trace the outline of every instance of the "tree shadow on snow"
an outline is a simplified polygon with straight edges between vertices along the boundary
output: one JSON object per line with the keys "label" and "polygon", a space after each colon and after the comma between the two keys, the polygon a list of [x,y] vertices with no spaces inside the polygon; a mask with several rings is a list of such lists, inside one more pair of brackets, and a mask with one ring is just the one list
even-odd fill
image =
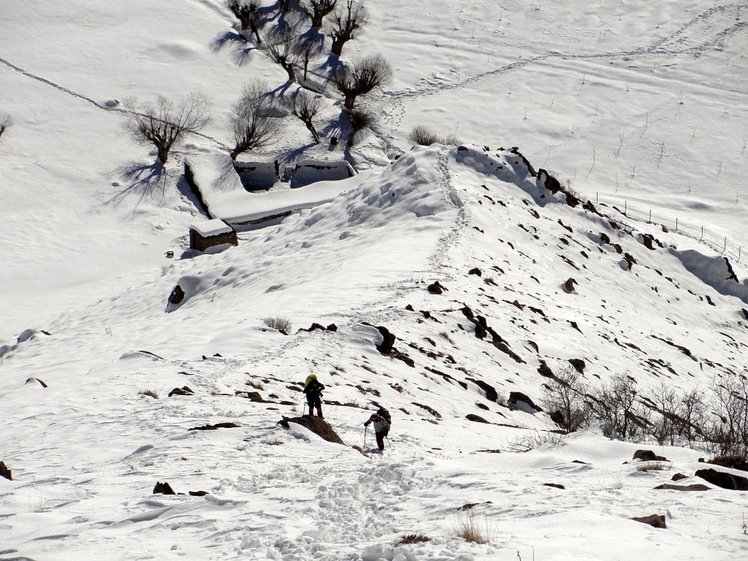
{"label": "tree shadow on snow", "polygon": [[238,66],[242,67],[249,63],[252,57],[252,52],[258,48],[250,42],[243,36],[235,30],[232,29],[217,37],[211,43],[212,50],[217,53],[225,48],[230,48],[232,61]]}
{"label": "tree shadow on snow", "polygon": [[152,200],[158,203],[164,203],[169,175],[163,164],[158,159],[149,165],[141,162],[130,162],[120,167],[114,172],[115,176],[122,178],[122,182],[115,180],[112,184],[118,191],[112,196],[104,201],[104,205],[119,205],[132,196],[136,198],[131,215],[144,200]]}

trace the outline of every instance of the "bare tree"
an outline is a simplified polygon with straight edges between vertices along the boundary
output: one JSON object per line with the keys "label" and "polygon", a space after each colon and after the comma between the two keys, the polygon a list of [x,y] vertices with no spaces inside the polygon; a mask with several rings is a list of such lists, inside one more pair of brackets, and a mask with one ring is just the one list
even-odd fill
{"label": "bare tree", "polygon": [[349,112],[349,117],[351,125],[351,130],[348,137],[347,144],[349,146],[353,146],[355,141],[355,136],[361,131],[373,125],[376,121],[375,115],[370,111],[366,109],[355,109]]}
{"label": "bare tree", "polygon": [[375,88],[383,86],[391,80],[392,76],[391,67],[381,55],[371,55],[357,61],[351,66],[341,66],[333,72],[330,79],[335,87],[345,98],[345,108],[352,109],[358,96],[367,94]]}
{"label": "bare tree", "polygon": [[239,101],[234,107],[230,119],[233,133],[234,147],[230,153],[230,157],[235,160],[239,154],[273,144],[282,130],[282,123],[279,118],[274,115],[274,98],[268,92],[267,83],[257,80],[246,85]]}
{"label": "bare tree", "polygon": [[718,420],[711,425],[709,439],[720,454],[748,454],[748,377],[734,372],[715,378],[712,385],[713,393],[713,403]]}
{"label": "bare tree", "polygon": [[227,6],[239,20],[243,31],[249,29],[254,35],[258,44],[263,43],[259,33],[259,29],[263,23],[263,17],[260,10],[261,5],[259,0],[227,0]]}
{"label": "bare tree", "polygon": [[607,437],[625,439],[633,436],[644,426],[648,424],[647,414],[637,401],[637,395],[636,382],[628,375],[620,374],[613,377],[611,381],[598,389],[595,398],[595,415],[603,425],[603,432]]}
{"label": "bare tree", "polygon": [[135,99],[126,100],[124,106],[128,113],[128,120],[125,126],[135,141],[147,145],[151,144],[156,147],[158,160],[162,163],[166,163],[170,151],[185,135],[197,133],[206,126],[210,119],[208,112],[208,102],[206,97],[199,93],[193,93],[176,104],[161,95],[155,104],[138,105]]}
{"label": "bare tree", "polygon": [[319,95],[314,95],[305,90],[299,89],[292,95],[285,99],[285,103],[291,113],[303,122],[313,137],[315,143],[320,144],[320,137],[313,123],[313,118],[321,111],[324,106],[324,98]]}
{"label": "bare tree", "polygon": [[288,78],[288,82],[293,84],[296,80],[295,68],[300,57],[299,49],[300,39],[293,27],[289,26],[279,27],[266,41],[264,51],[274,63],[278,64],[286,71]]}
{"label": "bare tree", "polygon": [[345,4],[338,4],[332,15],[327,18],[329,32],[332,39],[332,43],[331,50],[334,55],[340,56],[345,43],[357,36],[367,20],[367,12],[362,2],[354,0],[345,0]]}
{"label": "bare tree", "polygon": [[13,123],[12,119],[10,115],[0,115],[0,139],[3,134]]}
{"label": "bare tree", "polygon": [[568,433],[573,432],[588,425],[590,413],[585,396],[588,390],[583,382],[581,374],[571,366],[560,371],[551,386],[546,386],[544,404],[546,409],[551,412],[552,418],[558,418],[560,426]]}
{"label": "bare tree", "polygon": [[331,13],[334,10],[338,0],[306,0],[302,6],[306,14],[311,20],[311,26],[314,28],[318,28],[322,27],[324,17]]}

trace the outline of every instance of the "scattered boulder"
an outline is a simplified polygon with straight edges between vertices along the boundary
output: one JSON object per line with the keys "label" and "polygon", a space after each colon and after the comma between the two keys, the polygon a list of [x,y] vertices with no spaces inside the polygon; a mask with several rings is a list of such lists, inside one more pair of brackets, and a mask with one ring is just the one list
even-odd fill
{"label": "scattered boulder", "polygon": [[325,440],[331,442],[339,444],[345,444],[339,436],[334,430],[323,418],[314,416],[307,415],[301,417],[287,418],[285,416],[277,423],[285,428],[290,428],[290,423],[294,423],[303,426],[318,435]]}
{"label": "scattered boulder", "polygon": [[152,494],[157,494],[174,495],[176,494],[168,482],[157,482],[153,489]]}
{"label": "scattered boulder", "polygon": [[206,491],[190,491],[188,492],[190,496],[204,496],[210,494]]}
{"label": "scattered boulder", "polygon": [[511,392],[507,404],[509,407],[525,411],[531,413],[539,412],[543,410],[534,403],[532,399],[522,392]]}
{"label": "scattered boulder", "polygon": [[33,383],[36,382],[44,388],[47,388],[48,386],[45,382],[37,378],[33,377],[26,379],[25,384]]}
{"label": "scattered boulder", "polygon": [[635,521],[647,524],[655,528],[667,529],[665,517],[666,516],[653,514],[653,515],[642,517],[632,517],[631,519]]}
{"label": "scattered boulder", "polygon": [[181,388],[175,388],[169,392],[168,396],[171,397],[174,395],[194,395],[194,391],[190,388],[188,386],[184,386]]}
{"label": "scattered boulder", "polygon": [[563,490],[565,489],[565,486],[561,484],[553,483],[545,483],[544,486],[552,487],[555,488]]}
{"label": "scattered boulder", "polygon": [[12,481],[12,472],[6,465],[3,461],[0,461],[0,476]]}
{"label": "scattered boulder", "polygon": [[585,361],[582,359],[573,358],[568,360],[568,361],[575,369],[575,370],[581,374],[583,374],[585,369],[586,365]]}
{"label": "scattered boulder", "polygon": [[556,377],[552,370],[543,359],[539,359],[540,365],[537,370],[540,375],[548,378],[555,379]]}
{"label": "scattered boulder", "polygon": [[690,491],[705,491],[710,490],[708,486],[701,484],[682,485],[678,485],[666,483],[658,486],[653,489],[660,490],[667,490]]}
{"label": "scattered boulder", "polygon": [[466,414],[466,419],[470,421],[475,422],[487,424],[491,424],[487,420],[477,415],[473,414],[468,414],[467,416]]}
{"label": "scattered boulder", "polygon": [[468,272],[469,275],[476,275],[480,277],[482,276],[482,272],[479,268],[475,267]]}
{"label": "scattered boulder", "polygon": [[673,475],[671,479],[673,481],[679,481],[683,479],[687,479],[688,476],[685,475],[681,473],[677,473]]}
{"label": "scattered boulder", "polygon": [[665,457],[656,455],[653,451],[649,450],[640,449],[635,452],[633,456],[633,460],[640,460],[645,462],[660,461],[668,461]]}
{"label": "scattered boulder", "polygon": [[711,464],[744,471],[748,471],[748,458],[743,455],[731,455],[729,456],[719,456],[711,459],[706,462]]}
{"label": "scattered boulder", "polygon": [[168,303],[175,305],[180,304],[184,299],[185,293],[181,286],[178,283],[173,290],[168,298]]}
{"label": "scattered boulder", "polygon": [[220,428],[237,428],[241,426],[237,424],[229,422],[221,422],[223,423],[218,423],[214,425],[210,424],[205,425],[188,429],[189,431],[202,430],[216,430]]}
{"label": "scattered boulder", "polygon": [[441,294],[449,289],[446,288],[437,281],[427,287],[427,289],[430,293],[435,294]]}
{"label": "scattered boulder", "polygon": [[382,343],[376,346],[377,350],[382,354],[390,354],[393,350],[396,336],[390,332],[386,327],[380,326],[375,327],[380,333],[382,335],[383,339]]}
{"label": "scattered boulder", "polygon": [[235,396],[244,398],[248,399],[253,402],[265,402],[260,393],[253,391],[235,391]]}
{"label": "scattered boulder", "polygon": [[709,468],[696,471],[695,475],[719,487],[732,490],[748,490],[748,478],[743,477],[720,471]]}
{"label": "scattered boulder", "polygon": [[574,292],[575,288],[575,285],[578,284],[576,280],[574,278],[570,278],[565,281],[564,285],[564,290],[568,293]]}

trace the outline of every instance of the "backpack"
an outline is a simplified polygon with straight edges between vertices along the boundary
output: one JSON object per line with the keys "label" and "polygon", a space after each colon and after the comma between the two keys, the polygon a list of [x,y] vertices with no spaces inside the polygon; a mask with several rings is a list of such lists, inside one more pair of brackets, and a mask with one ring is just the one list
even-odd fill
{"label": "backpack", "polygon": [[384,408],[380,408],[377,412],[377,414],[381,416],[387,423],[387,424],[391,426],[392,422],[390,413],[385,409]]}

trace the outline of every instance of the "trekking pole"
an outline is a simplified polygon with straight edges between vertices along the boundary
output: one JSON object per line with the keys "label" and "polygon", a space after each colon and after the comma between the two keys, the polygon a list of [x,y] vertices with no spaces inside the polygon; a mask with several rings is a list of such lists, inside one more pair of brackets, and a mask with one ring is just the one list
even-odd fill
{"label": "trekking pole", "polygon": [[306,402],[304,402],[302,409],[302,416],[303,418],[306,408]]}
{"label": "trekking pole", "polygon": [[365,426],[364,437],[363,449],[366,450],[366,436],[367,428],[369,428]]}

